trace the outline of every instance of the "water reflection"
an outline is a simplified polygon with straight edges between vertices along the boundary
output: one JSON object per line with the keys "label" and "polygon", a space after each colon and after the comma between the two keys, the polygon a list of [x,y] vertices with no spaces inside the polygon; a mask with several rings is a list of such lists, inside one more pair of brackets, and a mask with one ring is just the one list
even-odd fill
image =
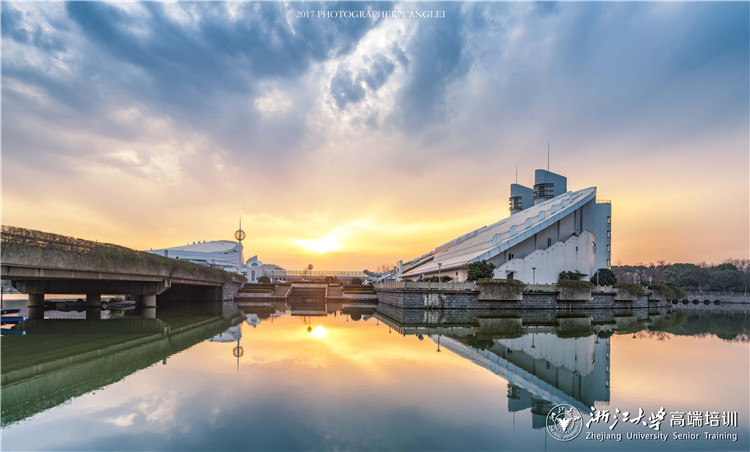
{"label": "water reflection", "polygon": [[[746,313],[686,313],[666,310],[582,311],[475,311],[397,310],[380,304],[304,303],[243,303],[238,309],[214,308],[204,311],[158,309],[158,319],[144,319],[137,330],[134,316],[113,332],[109,319],[96,322],[67,321],[85,329],[81,331],[54,321],[15,342],[2,341],[3,439],[7,448],[47,450],[113,449],[273,449],[482,450],[497,449],[530,450],[545,448],[544,418],[552,405],[569,402],[587,415],[591,406],[629,409],[714,410],[737,410],[747,420],[748,317]],[[716,450],[747,449],[747,428],[742,426],[737,444],[695,443],[692,448]],[[576,441],[572,449],[599,448],[600,442]],[[708,384],[712,374],[736,376],[719,384]],[[629,443],[629,448],[654,449],[652,444]],[[40,429],[50,431],[50,439],[32,433]],[[88,430],[97,430],[96,442],[87,436]],[[675,441],[663,447],[685,448]]]}
{"label": "water reflection", "polygon": [[[58,311],[52,318],[27,320],[15,327],[28,333],[24,336],[3,336],[2,344],[2,427],[9,425],[61,404],[73,398],[116,382],[133,373],[159,362],[166,364],[167,358],[212,336],[232,334],[225,331],[231,324],[241,322],[236,313],[219,312],[223,307],[194,305],[170,307],[166,305],[160,312],[160,319],[152,319],[143,315],[114,318],[97,322],[80,322],[82,316]],[[85,319],[92,320],[88,311]]]}

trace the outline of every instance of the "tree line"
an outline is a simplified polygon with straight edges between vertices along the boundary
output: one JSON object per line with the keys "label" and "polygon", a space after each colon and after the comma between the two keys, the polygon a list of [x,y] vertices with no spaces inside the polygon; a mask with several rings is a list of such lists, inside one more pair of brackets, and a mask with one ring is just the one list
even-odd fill
{"label": "tree line", "polygon": [[750,259],[729,259],[720,264],[707,264],[677,263],[671,264],[665,261],[659,261],[647,264],[625,265],[619,263],[611,267],[618,281],[635,283],[643,285],[662,284],[677,286],[689,291],[700,292],[712,291],[721,292],[746,293],[750,285]]}

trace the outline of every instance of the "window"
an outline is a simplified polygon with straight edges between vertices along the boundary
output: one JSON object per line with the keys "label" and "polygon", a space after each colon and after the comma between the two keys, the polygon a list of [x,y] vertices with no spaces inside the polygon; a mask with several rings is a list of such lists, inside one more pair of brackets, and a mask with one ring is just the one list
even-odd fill
{"label": "window", "polygon": [[531,218],[527,218],[525,221],[524,226],[526,229],[530,228],[532,224],[532,220]]}
{"label": "window", "polygon": [[611,224],[611,216],[607,216],[607,224]]}
{"label": "window", "polygon": [[553,204],[550,209],[551,214],[554,214],[557,210],[557,205],[555,205]]}
{"label": "window", "polygon": [[607,245],[607,252],[611,252],[611,245]]}
{"label": "window", "polygon": [[508,255],[508,259],[509,261],[513,259],[514,259],[514,255],[513,253],[509,253]]}
{"label": "window", "polygon": [[607,233],[607,237],[610,238],[611,238],[611,231],[608,230]]}
{"label": "window", "polygon": [[547,247],[550,247],[552,244],[552,238],[547,238]]}
{"label": "window", "polygon": [[518,226],[514,225],[510,228],[510,234],[509,232],[510,237],[517,235],[517,227]]}
{"label": "window", "polygon": [[543,211],[541,211],[538,216],[538,221],[540,222],[544,220],[545,218],[545,212]]}
{"label": "window", "polygon": [[611,260],[609,259],[608,258],[606,262],[607,267],[610,267],[611,265]]}
{"label": "window", "polygon": [[492,245],[495,246],[499,245],[501,241],[501,234],[499,233],[497,234],[495,234],[492,239]]}

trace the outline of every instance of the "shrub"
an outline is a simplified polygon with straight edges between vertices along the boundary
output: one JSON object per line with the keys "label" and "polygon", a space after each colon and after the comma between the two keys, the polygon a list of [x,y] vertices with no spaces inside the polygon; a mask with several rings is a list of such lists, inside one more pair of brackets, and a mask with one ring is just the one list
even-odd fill
{"label": "shrub", "polygon": [[477,284],[481,285],[486,284],[499,285],[509,287],[513,287],[522,288],[527,287],[525,283],[519,280],[509,279],[488,279],[487,278],[483,279],[477,280]]}
{"label": "shrub", "polygon": [[674,291],[671,287],[664,284],[653,284],[648,287],[649,289],[666,299],[674,299],[675,295]]}
{"label": "shrub", "polygon": [[423,280],[425,282],[448,282],[452,280],[452,277],[448,276],[441,276],[439,279],[438,276],[430,276],[432,277],[428,277]]}
{"label": "shrub", "polygon": [[476,281],[480,279],[492,278],[496,267],[493,263],[485,261],[480,261],[476,262],[473,262],[468,265],[468,272],[467,279],[470,281]]}
{"label": "shrub", "polygon": [[663,297],[667,299],[672,300],[681,299],[687,297],[687,292],[680,288],[672,285],[658,284],[652,284],[649,289],[658,293]]}
{"label": "shrub", "polygon": [[625,282],[619,282],[613,285],[614,288],[620,289],[634,296],[639,296],[644,295],[645,292],[642,286],[638,284]]}
{"label": "shrub", "polygon": [[267,276],[261,276],[257,279],[258,283],[270,283],[271,281],[269,277]]}
{"label": "shrub", "polygon": [[561,288],[567,288],[581,290],[589,290],[593,289],[594,285],[589,281],[585,281],[566,279],[562,279],[558,281],[557,286]]}
{"label": "shrub", "polygon": [[481,279],[476,281],[477,286],[493,286],[501,288],[507,291],[507,294],[517,296],[521,294],[526,286],[522,281],[510,279]]}
{"label": "shrub", "polygon": [[491,339],[484,338],[480,338],[475,335],[470,335],[466,337],[467,345],[468,345],[476,349],[485,350],[493,347],[495,342]]}
{"label": "shrub", "polygon": [[680,287],[679,287],[672,285],[668,285],[674,292],[675,299],[682,299],[687,297],[688,296],[688,292]]}
{"label": "shrub", "polygon": [[558,279],[559,281],[564,280],[569,280],[576,281],[580,280],[583,275],[583,274],[576,271],[564,271],[559,274],[559,278]]}
{"label": "shrub", "polygon": [[591,276],[590,281],[595,284],[602,286],[606,286],[613,285],[617,283],[617,279],[615,274],[612,270],[605,268],[600,268]]}
{"label": "shrub", "polygon": [[351,279],[351,285],[362,285],[363,282],[362,279],[356,277]]}

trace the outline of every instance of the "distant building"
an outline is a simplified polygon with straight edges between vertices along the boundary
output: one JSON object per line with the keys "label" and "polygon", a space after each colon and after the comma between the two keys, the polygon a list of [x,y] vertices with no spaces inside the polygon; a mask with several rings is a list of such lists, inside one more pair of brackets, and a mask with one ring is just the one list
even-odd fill
{"label": "distant building", "polygon": [[567,190],[567,179],[563,176],[543,170],[536,170],[534,189],[517,184],[511,184],[510,216],[494,224],[477,229],[442,245],[434,250],[408,262],[399,265],[401,278],[414,280],[424,276],[450,276],[456,281],[466,281],[468,266],[471,262],[488,261],[496,265],[494,277],[502,279],[517,279],[527,283],[556,283],[561,271],[578,271],[587,279],[599,268],[611,268],[611,205],[610,201],[596,202],[596,186],[573,192]]}
{"label": "distant building", "polygon": [[239,268],[240,256],[244,249],[239,242],[227,240],[217,241],[198,241],[181,246],[159,249],[152,249],[145,251],[167,257],[185,260],[195,263],[221,269],[235,273],[239,273],[247,277],[249,282],[256,282],[259,277],[273,274],[270,270],[280,271],[284,269],[272,264],[263,264],[256,255],[249,259]]}

